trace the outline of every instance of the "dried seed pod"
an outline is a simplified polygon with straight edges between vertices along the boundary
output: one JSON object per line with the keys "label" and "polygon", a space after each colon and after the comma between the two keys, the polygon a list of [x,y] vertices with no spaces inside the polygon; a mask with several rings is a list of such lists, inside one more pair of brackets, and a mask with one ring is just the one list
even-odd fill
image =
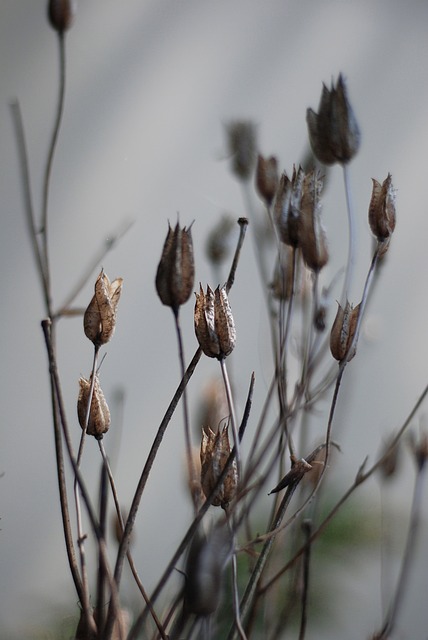
{"label": "dried seed pod", "polygon": [[380,465],[379,471],[383,479],[388,480],[392,479],[396,475],[399,468],[400,462],[401,451],[400,446],[400,442],[394,445],[393,444],[391,439],[384,443],[383,450],[383,454],[385,456]]}
{"label": "dried seed pod", "polygon": [[224,215],[216,226],[213,228],[208,237],[206,247],[206,253],[208,258],[214,265],[218,265],[228,257],[232,247],[232,237],[235,226],[234,219],[229,215]]}
{"label": "dried seed pod", "polygon": [[299,246],[299,224],[303,183],[305,174],[301,166],[297,171],[293,166],[293,173],[291,181],[285,172],[281,176],[275,197],[274,206],[274,219],[278,232],[280,240],[284,243],[293,247]]}
{"label": "dried seed pod", "polygon": [[68,30],[72,26],[76,9],[76,3],[72,0],[49,0],[48,5],[48,16],[49,22],[53,29],[61,34]]}
{"label": "dried seed pod", "polygon": [[[103,439],[103,434],[108,431],[110,424],[110,412],[106,401],[100,386],[98,377],[96,375],[94,385],[93,392],[86,433],[93,436],[97,439]],[[91,380],[86,378],[80,377],[79,382],[80,389],[78,399],[77,408],[79,423],[83,430],[85,429],[88,404],[91,384]]]}
{"label": "dried seed pod", "polygon": [[108,342],[113,336],[116,324],[117,306],[121,295],[123,279],[119,277],[110,283],[109,279],[102,269],[97,279],[95,286],[95,293],[84,314],[84,327],[85,335],[98,347]]}
{"label": "dried seed pod", "polygon": [[278,187],[279,179],[278,174],[277,159],[273,156],[266,158],[259,154],[258,157],[256,171],[256,187],[259,194],[268,206],[270,206],[273,200]]}
{"label": "dried seed pod", "polygon": [[396,220],[395,195],[395,191],[392,185],[391,173],[387,177],[381,185],[377,180],[372,179],[373,185],[372,194],[368,214],[369,224],[372,232],[380,243],[390,238],[395,228]]}
{"label": "dried seed pod", "polygon": [[220,602],[221,594],[222,575],[228,559],[232,551],[232,540],[228,527],[219,525],[206,534],[198,529],[191,543],[186,563],[186,577],[184,597],[184,607],[186,612],[200,616],[207,616],[215,612]]}
{"label": "dried seed pod", "polygon": [[292,460],[292,465],[290,470],[279,483],[275,488],[270,491],[269,495],[280,491],[290,485],[299,483],[303,476],[312,469],[312,465],[307,462],[303,457],[299,460]]}
{"label": "dried seed pod", "polygon": [[256,129],[254,123],[247,121],[236,121],[227,125],[226,130],[229,150],[232,160],[232,171],[238,178],[244,181],[250,179],[253,172],[257,154],[256,151],[257,146],[256,141]]}
{"label": "dried seed pod", "polygon": [[[215,433],[210,428],[202,431],[202,437],[200,454],[201,462],[201,484],[203,492],[207,498],[214,489],[225,466],[231,450],[229,440],[227,424],[224,428]],[[236,494],[237,482],[237,471],[236,462],[233,461],[228,471],[224,480],[218,489],[216,496],[212,502],[213,506],[219,506],[226,507]]]}
{"label": "dried seed pod", "polygon": [[356,155],[360,144],[360,131],[353,111],[348,99],[346,87],[341,73],[335,87],[333,83],[330,90],[324,85],[317,115],[312,109],[307,109],[307,122],[310,142],[314,154],[318,160],[324,164],[329,165],[336,163],[346,164]]}
{"label": "dried seed pod", "polygon": [[215,357],[221,360],[232,352],[236,342],[236,334],[234,322],[227,295],[225,285],[220,289],[218,286],[214,293],[208,285],[206,295],[200,284],[200,292],[196,296],[194,319],[195,333],[199,343],[204,353],[209,357]]}
{"label": "dried seed pod", "polygon": [[348,353],[354,337],[360,309],[360,305],[357,305],[355,308],[347,301],[344,309],[339,303],[337,312],[330,335],[330,346],[331,352],[334,358],[339,361],[343,361],[346,356],[348,363],[355,355],[356,351],[356,347],[353,348],[352,353]]}
{"label": "dried seed pod", "polygon": [[425,431],[420,434],[419,442],[415,440],[417,439],[412,435],[410,438],[410,443],[411,447],[415,460],[418,470],[421,471],[427,462],[428,458],[428,435]]}
{"label": "dried seed pod", "polygon": [[164,244],[162,255],[158,267],[155,281],[157,292],[163,304],[171,307],[175,315],[178,311],[179,307],[189,299],[194,286],[194,264],[193,245],[191,233],[191,228],[181,228],[178,221],[173,231],[169,224],[166,240]]}
{"label": "dried seed pod", "polygon": [[325,231],[322,225],[320,216],[321,210],[320,196],[323,186],[323,182],[318,173],[314,170],[305,175],[303,182],[300,208],[299,225],[299,242],[302,253],[303,259],[309,269],[318,272],[327,264],[329,256]]}

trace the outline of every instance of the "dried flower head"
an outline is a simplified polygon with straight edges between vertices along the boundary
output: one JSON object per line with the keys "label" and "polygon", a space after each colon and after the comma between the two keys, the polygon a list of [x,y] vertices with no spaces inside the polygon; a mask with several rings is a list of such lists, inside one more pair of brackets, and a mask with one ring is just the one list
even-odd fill
{"label": "dried flower head", "polygon": [[232,551],[232,541],[230,533],[227,527],[218,525],[206,534],[198,529],[191,543],[186,563],[186,577],[184,599],[185,612],[201,616],[207,616],[213,613],[219,605],[222,591],[221,587],[223,570]]}
{"label": "dried flower head", "polygon": [[377,180],[372,179],[373,185],[372,194],[368,214],[369,224],[372,232],[380,243],[390,238],[395,228],[396,222],[395,191],[392,184],[391,174],[388,175],[381,185]]}
{"label": "dried flower head", "polygon": [[163,304],[171,307],[174,313],[177,313],[180,306],[188,300],[194,287],[194,266],[193,245],[191,233],[191,228],[181,228],[178,222],[173,230],[169,224],[166,240],[164,244],[162,255],[158,267],[155,281],[157,292]]}
{"label": "dried flower head", "polygon": [[[95,375],[95,380],[86,433],[93,436],[97,439],[103,439],[103,434],[108,431],[110,424],[110,412],[106,401],[100,386],[98,377]],[[79,380],[80,389],[78,399],[77,408],[79,424],[85,430],[91,383],[91,379],[81,377]]]}
{"label": "dried flower head", "polygon": [[[210,428],[202,432],[202,437],[200,454],[201,462],[201,484],[203,492],[207,498],[214,489],[225,466],[231,450],[229,440],[227,424],[224,428],[215,433]],[[236,462],[233,461],[228,471],[224,480],[218,489],[216,496],[212,502],[213,506],[219,506],[226,507],[235,496],[237,485],[237,471]]]}
{"label": "dried flower head", "polygon": [[237,121],[228,124],[226,128],[228,146],[232,161],[232,171],[238,178],[244,181],[250,179],[253,172],[257,154],[256,133],[255,125],[250,121]]}
{"label": "dried flower head", "polygon": [[356,351],[356,347],[352,348],[352,352],[348,353],[354,337],[361,305],[357,305],[355,308],[347,301],[344,309],[339,303],[337,312],[330,335],[330,347],[332,355],[336,360],[341,361],[346,357],[349,362],[355,355]]}
{"label": "dried flower head", "polygon": [[320,197],[323,186],[323,181],[318,173],[314,169],[304,176],[300,206],[299,229],[299,243],[302,253],[303,259],[309,269],[318,272],[327,264],[329,256],[328,252],[326,234],[321,222],[321,206]]}
{"label": "dried flower head", "polygon": [[214,265],[218,265],[228,257],[232,247],[232,238],[235,227],[235,220],[228,214],[222,216],[222,217],[209,234],[206,246],[206,253],[208,258]]}
{"label": "dried flower head", "polygon": [[221,360],[232,352],[236,342],[236,334],[234,322],[227,295],[225,285],[221,288],[217,287],[214,293],[208,285],[206,295],[200,284],[200,292],[196,294],[196,300],[194,314],[194,322],[196,337],[204,353],[209,357],[214,357]]}
{"label": "dried flower head", "polygon": [[102,269],[97,279],[95,286],[95,293],[84,314],[84,327],[85,335],[98,347],[110,341],[114,333],[116,322],[117,306],[121,295],[123,278],[116,278],[112,283]]}
{"label": "dried flower head", "polygon": [[259,154],[258,157],[256,171],[256,187],[260,196],[268,206],[270,206],[274,198],[279,182],[277,158],[273,156],[266,158]]}
{"label": "dried flower head", "polygon": [[280,240],[284,243],[296,248],[299,244],[299,232],[302,191],[305,174],[301,166],[297,171],[294,166],[291,181],[285,172],[281,176],[275,197],[274,204],[274,218]]}
{"label": "dried flower head", "polygon": [[48,16],[49,22],[53,29],[61,34],[68,30],[72,26],[76,9],[76,3],[72,0],[49,0],[48,5]]}
{"label": "dried flower head", "polygon": [[333,83],[330,90],[324,85],[317,115],[311,108],[307,110],[307,122],[310,142],[314,154],[318,160],[324,164],[329,165],[336,163],[346,164],[356,155],[360,144],[360,131],[353,111],[348,99],[346,87],[341,73],[335,87]]}

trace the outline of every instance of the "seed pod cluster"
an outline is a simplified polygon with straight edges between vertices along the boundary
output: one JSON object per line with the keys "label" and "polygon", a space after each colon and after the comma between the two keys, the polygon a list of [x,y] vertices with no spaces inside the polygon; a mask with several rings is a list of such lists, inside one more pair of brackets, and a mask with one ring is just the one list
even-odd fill
{"label": "seed pod cluster", "polygon": [[85,335],[98,347],[109,342],[113,335],[115,330],[116,322],[117,306],[121,295],[123,279],[118,277],[112,283],[102,269],[97,279],[95,286],[95,293],[84,314],[84,327]]}
{"label": "seed pod cluster", "polygon": [[92,399],[89,414],[88,424],[86,425],[86,420],[91,384],[91,380],[86,378],[80,377],[79,382],[80,389],[78,399],[77,408],[79,423],[83,430],[86,427],[86,433],[93,436],[98,440],[103,438],[103,436],[108,430],[110,426],[110,411],[100,386],[98,376],[95,377]]}
{"label": "seed pod cluster", "polygon": [[[201,484],[203,492],[207,498],[214,489],[225,466],[231,451],[227,424],[224,428],[215,433],[209,428],[203,432],[202,437],[200,454],[201,462]],[[237,471],[236,462],[233,461],[212,503],[215,506],[219,506],[226,507],[231,501],[235,495],[237,486]]]}
{"label": "seed pod cluster", "polygon": [[356,351],[356,347],[353,348],[352,352],[348,353],[354,337],[361,305],[357,305],[355,308],[347,301],[344,309],[339,303],[337,312],[330,335],[330,347],[333,357],[340,362],[347,358],[348,363],[355,355]]}
{"label": "seed pod cluster", "polygon": [[317,114],[309,107],[306,118],[311,146],[314,154],[321,163],[328,165],[336,163],[346,164],[357,154],[360,144],[360,131],[352,108],[348,99],[347,90],[341,73],[335,87],[333,83],[330,90],[324,84]]}
{"label": "seed pod cluster", "polygon": [[207,357],[222,359],[231,353],[236,343],[236,332],[233,318],[225,286],[216,288],[215,293],[208,285],[206,294],[200,284],[200,292],[196,294],[196,300],[194,314],[194,319],[195,333],[200,346]]}
{"label": "seed pod cluster", "polygon": [[173,230],[169,225],[167,236],[164,245],[162,255],[158,267],[155,281],[157,292],[163,304],[172,308],[173,311],[176,315],[180,306],[187,302],[193,290],[194,284],[194,262],[193,245],[191,233],[191,228],[181,228],[178,222]]}

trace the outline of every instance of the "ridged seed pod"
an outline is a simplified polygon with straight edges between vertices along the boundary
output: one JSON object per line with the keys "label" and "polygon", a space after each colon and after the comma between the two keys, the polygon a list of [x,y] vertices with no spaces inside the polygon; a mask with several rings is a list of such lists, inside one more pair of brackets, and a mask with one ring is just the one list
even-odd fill
{"label": "ridged seed pod", "polygon": [[347,301],[344,309],[339,303],[337,312],[330,335],[330,347],[333,357],[340,362],[347,356],[348,363],[355,355],[356,351],[355,346],[352,353],[347,354],[350,348],[354,337],[360,308],[359,304],[355,308]]}
{"label": "ridged seed pod", "polygon": [[[215,433],[209,428],[203,432],[202,437],[200,454],[201,462],[201,484],[203,492],[207,498],[211,493],[216,485],[221,474],[225,466],[231,450],[229,440],[227,424],[223,429]],[[226,507],[231,501],[236,494],[237,482],[237,471],[236,462],[233,461],[212,503],[215,506],[219,506]]]}
{"label": "ridged seed pod", "polygon": [[360,144],[360,131],[352,108],[348,99],[346,87],[342,74],[340,74],[336,86],[332,83],[330,91],[324,84],[317,114],[311,109],[307,110],[307,122],[310,142],[314,154],[321,163],[328,165],[336,163],[346,164],[356,155]]}
{"label": "ridged seed pod", "polygon": [[281,176],[275,197],[273,213],[280,240],[286,244],[296,248],[299,244],[299,234],[301,201],[304,177],[305,175],[301,166],[297,171],[294,166],[291,181],[285,171]]}
{"label": "ridged seed pod", "polygon": [[309,269],[318,272],[327,264],[329,256],[328,252],[326,234],[321,222],[321,206],[320,197],[323,186],[323,182],[319,175],[314,170],[304,176],[300,209],[299,228],[299,243],[302,253],[303,259]]}
{"label": "ridged seed pod", "polygon": [[194,314],[194,319],[195,333],[198,341],[205,355],[221,360],[232,352],[236,342],[236,332],[233,317],[231,311],[225,286],[221,288],[217,287],[214,293],[208,285],[206,294],[200,284],[200,292],[196,294],[196,300]]}
{"label": "ridged seed pod", "polygon": [[372,179],[373,185],[372,194],[368,214],[369,224],[372,232],[376,237],[379,242],[383,242],[391,236],[395,228],[396,222],[395,191],[393,187],[391,174],[390,173],[381,185],[377,180]]}
{"label": "ridged seed pod", "polygon": [[[93,436],[97,439],[102,439],[104,434],[108,431],[111,421],[109,408],[106,401],[103,393],[99,384],[98,378],[96,375],[94,386],[86,433]],[[91,384],[91,380],[81,377],[79,380],[80,391],[79,392],[77,408],[79,423],[83,430],[85,428],[86,418]]]}
{"label": "ridged seed pod", "polygon": [[95,286],[95,293],[84,314],[84,331],[86,336],[98,347],[110,341],[115,331],[116,322],[117,306],[121,295],[123,279],[118,277],[112,283],[102,269],[97,279]]}
{"label": "ridged seed pod", "polygon": [[155,281],[157,292],[163,304],[172,308],[173,312],[176,314],[180,306],[187,302],[194,288],[194,262],[193,245],[191,233],[191,229],[185,227],[182,229],[177,221],[174,231],[169,225],[167,236],[164,245],[162,255],[158,267]]}

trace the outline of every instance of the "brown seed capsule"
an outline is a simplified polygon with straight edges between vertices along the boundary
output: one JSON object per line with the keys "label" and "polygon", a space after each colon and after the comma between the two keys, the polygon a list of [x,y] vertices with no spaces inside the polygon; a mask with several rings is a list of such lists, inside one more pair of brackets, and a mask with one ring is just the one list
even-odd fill
{"label": "brown seed capsule", "polygon": [[[103,439],[103,434],[108,431],[110,424],[110,412],[99,383],[98,377],[96,375],[94,386],[86,433],[93,436],[97,439]],[[85,429],[87,412],[91,383],[91,381],[81,377],[79,383],[80,388],[77,407],[79,423],[83,430]]]}
{"label": "brown seed capsule", "polygon": [[[215,433],[209,428],[202,432],[202,438],[200,454],[201,462],[201,484],[203,492],[207,498],[214,489],[225,466],[231,450],[229,440],[227,424],[223,429]],[[229,469],[223,482],[220,486],[212,504],[218,506],[226,507],[231,501],[236,494],[237,482],[237,470],[236,463],[234,460]]]}
{"label": "brown seed capsule", "polygon": [[206,253],[208,258],[214,265],[218,265],[228,257],[232,247],[232,238],[235,227],[235,220],[229,215],[223,215],[220,221],[215,226],[209,234],[206,246]]}
{"label": "brown seed capsule", "polygon": [[348,353],[354,337],[360,308],[359,304],[355,308],[347,301],[344,309],[339,303],[337,312],[330,335],[330,347],[333,357],[340,362],[346,358],[348,362],[355,356],[356,351],[356,347],[353,348],[352,353]]}
{"label": "brown seed capsule", "polygon": [[76,3],[72,0],[49,0],[48,5],[48,16],[49,22],[53,29],[61,34],[68,30],[72,26],[76,9]]}
{"label": "brown seed capsule", "polygon": [[319,175],[314,170],[305,175],[303,182],[299,222],[299,243],[304,261],[308,267],[315,272],[319,272],[327,263],[329,258],[325,231],[322,225],[320,217],[321,209],[320,196],[323,186],[323,182]]}
{"label": "brown seed capsule", "polygon": [[396,220],[395,195],[395,191],[392,185],[391,173],[387,177],[381,185],[377,180],[372,179],[373,185],[372,194],[368,214],[369,224],[372,232],[376,237],[379,242],[383,242],[391,236],[395,228]]}
{"label": "brown seed capsule", "polygon": [[198,530],[192,540],[186,563],[186,578],[184,590],[184,606],[186,613],[191,613],[200,616],[207,616],[215,612],[220,602],[222,591],[222,574],[232,550],[232,540],[229,529],[225,526],[217,525],[207,534]]}
{"label": "brown seed capsule", "polygon": [[299,232],[301,203],[303,183],[305,174],[301,166],[297,171],[293,166],[293,173],[291,181],[284,171],[280,179],[274,202],[274,219],[278,232],[280,240],[284,243],[293,247],[299,246]]}
{"label": "brown seed capsule", "polygon": [[181,228],[178,221],[173,231],[169,225],[167,236],[164,245],[161,259],[158,266],[155,283],[158,294],[163,304],[171,307],[176,314],[180,306],[188,300],[194,287],[194,264],[193,245],[191,233],[191,229]]}
{"label": "brown seed capsule", "polygon": [[110,341],[114,333],[116,322],[117,306],[121,295],[123,279],[118,277],[112,283],[102,269],[97,279],[95,286],[95,293],[84,314],[84,327],[85,335],[98,347]]}
{"label": "brown seed capsule", "polygon": [[336,163],[346,164],[353,158],[359,149],[360,141],[360,131],[351,106],[348,99],[345,83],[341,73],[335,86],[333,84],[330,90],[324,85],[317,115],[311,108],[307,110],[307,122],[310,142],[314,154],[321,163],[328,165]]}
{"label": "brown seed capsule", "polygon": [[274,198],[278,185],[279,181],[277,163],[277,159],[273,156],[266,158],[259,154],[258,157],[256,171],[256,187],[259,194],[268,206],[270,206]]}
{"label": "brown seed capsule", "polygon": [[251,178],[253,172],[257,154],[256,133],[255,125],[249,121],[236,121],[227,125],[226,129],[229,151],[232,161],[232,171],[240,179],[245,181]]}
{"label": "brown seed capsule", "polygon": [[208,285],[206,295],[200,284],[200,292],[196,296],[196,300],[194,314],[194,319],[195,333],[199,343],[206,356],[222,359],[231,353],[236,343],[236,332],[233,317],[231,311],[225,286],[221,288],[217,287],[214,293]]}

